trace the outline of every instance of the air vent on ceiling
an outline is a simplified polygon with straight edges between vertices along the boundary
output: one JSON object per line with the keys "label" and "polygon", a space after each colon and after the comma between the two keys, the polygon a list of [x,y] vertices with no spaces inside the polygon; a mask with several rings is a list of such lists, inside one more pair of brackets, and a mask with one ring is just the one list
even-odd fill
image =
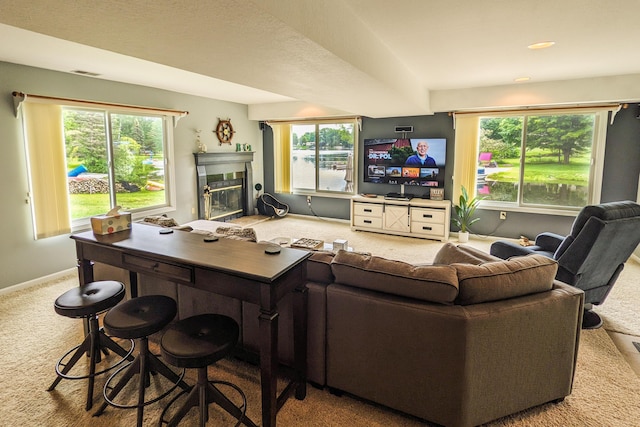
{"label": "air vent on ceiling", "polygon": [[100,76],[100,74],[92,72],[81,70],[72,70],[71,72],[75,74],[83,75],[88,76],[95,77]]}

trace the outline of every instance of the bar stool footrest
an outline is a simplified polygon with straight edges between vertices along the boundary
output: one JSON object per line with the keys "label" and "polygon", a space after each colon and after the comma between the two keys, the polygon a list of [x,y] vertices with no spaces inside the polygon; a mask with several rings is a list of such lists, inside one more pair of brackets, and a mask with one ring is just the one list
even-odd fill
{"label": "bar stool footrest", "polygon": [[[239,420],[234,426],[237,427],[244,423],[246,425],[250,427],[257,427],[246,415],[247,405],[246,394],[236,385],[226,381],[216,380],[214,381],[208,381],[206,386],[206,404],[215,403],[230,414]],[[177,400],[188,392],[184,390],[173,398],[165,407],[160,416],[158,427],[168,425],[169,427],[176,426],[191,409],[199,406],[199,396],[200,392],[198,388],[203,386],[196,385],[189,393],[186,400],[178,410],[171,420],[166,420],[165,417],[167,413]],[[227,386],[235,390],[241,398],[242,404],[238,406],[234,405],[214,384],[219,384]],[[220,403],[218,395],[222,396],[225,401]],[[230,410],[229,405],[233,405],[236,410]]]}
{"label": "bar stool footrest", "polygon": [[[120,354],[121,359],[112,365],[92,374],[80,375],[70,375],[64,371],[68,365],[71,369],[78,360],[73,361],[73,357],[68,363],[63,363],[68,356],[73,353],[78,351],[85,343],[80,344],[66,352],[58,361],[55,366],[56,374],[63,379],[74,380],[79,380],[94,377],[113,370],[131,357],[135,348],[135,344],[134,340],[129,340],[131,345],[129,350],[124,350],[126,354]],[[108,346],[101,346],[100,350],[107,348],[114,349]],[[85,353],[88,349],[83,349],[80,353]],[[105,335],[104,337],[109,340],[111,339]]]}
{"label": "bar stool footrest", "polygon": [[[103,395],[105,403],[111,406],[122,409],[130,409],[143,407],[156,402],[164,398],[173,392],[178,386],[185,388],[187,384],[183,382],[187,370],[183,368],[180,374],[175,374],[177,378],[171,387],[166,391],[160,395],[154,398],[141,403],[127,405],[115,402],[108,397],[108,391],[112,389],[111,383],[118,375],[123,370],[129,368],[136,368],[131,366],[132,364],[136,363],[135,359],[134,361],[118,369],[107,381],[104,386]],[[155,374],[156,372],[152,370],[149,374]],[[99,410],[95,415],[102,414]],[[140,373],[133,373],[132,376]],[[187,390],[183,390],[183,392],[187,392]],[[162,375],[166,378],[168,376]]]}

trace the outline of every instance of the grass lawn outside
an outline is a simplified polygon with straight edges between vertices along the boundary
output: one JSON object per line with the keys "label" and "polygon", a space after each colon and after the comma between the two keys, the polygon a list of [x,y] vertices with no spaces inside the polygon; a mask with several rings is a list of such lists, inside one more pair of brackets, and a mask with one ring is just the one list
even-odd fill
{"label": "grass lawn outside", "polygon": [[[71,218],[74,220],[107,213],[110,209],[109,195],[102,193],[96,193],[92,194],[70,194]],[[117,193],[116,198],[117,204],[122,207],[121,211],[129,211],[145,207],[161,205],[165,204],[165,191],[148,191],[143,189],[137,192],[125,193]]]}

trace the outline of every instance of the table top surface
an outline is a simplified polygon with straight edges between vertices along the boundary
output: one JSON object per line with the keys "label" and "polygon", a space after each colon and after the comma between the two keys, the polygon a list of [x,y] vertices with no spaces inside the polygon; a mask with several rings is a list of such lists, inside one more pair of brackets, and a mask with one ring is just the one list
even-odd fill
{"label": "table top surface", "polygon": [[309,251],[282,247],[278,254],[267,254],[264,249],[275,246],[271,243],[259,243],[223,238],[213,242],[205,242],[202,234],[177,230],[169,234],[160,234],[160,230],[167,230],[153,225],[133,223],[131,230],[122,231],[107,235],[95,235],[91,230],[71,235],[72,239],[81,242],[114,248],[130,254],[135,254],[169,262],[191,265],[224,272],[262,282],[271,283],[295,266],[301,263],[311,255]]}

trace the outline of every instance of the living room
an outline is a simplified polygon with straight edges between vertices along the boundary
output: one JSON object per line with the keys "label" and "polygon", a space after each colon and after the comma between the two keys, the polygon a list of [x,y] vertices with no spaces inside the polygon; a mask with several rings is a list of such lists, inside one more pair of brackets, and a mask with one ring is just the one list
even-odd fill
{"label": "living room", "polygon": [[[260,126],[263,121],[292,119],[290,111],[266,114],[263,106],[235,101],[228,101],[181,91],[179,86],[162,89],[145,84],[145,75],[139,75],[137,83],[124,83],[21,64],[9,56],[0,56],[0,89],[5,95],[5,108],[0,111],[0,134],[5,142],[5,151],[1,161],[3,173],[3,234],[0,291],[74,268],[76,264],[75,247],[68,234],[39,240],[33,238],[32,207],[29,201],[27,163],[23,140],[21,117],[17,116],[11,95],[13,91],[49,96],[189,111],[188,115],[179,120],[174,130],[173,168],[175,183],[175,205],[165,212],[182,224],[196,219],[200,194],[194,183],[196,174],[193,153],[197,151],[197,130],[202,129],[201,140],[210,152],[236,152],[236,142],[249,145],[255,154],[253,165],[254,182],[263,184],[263,191],[274,193],[274,150],[271,127]],[[469,109],[494,108],[499,96],[514,98],[517,105],[523,107],[535,105],[533,101],[525,105],[523,99],[542,99],[545,105],[593,103],[602,100],[626,104],[607,127],[606,148],[602,178],[601,201],[637,200],[640,168],[640,124],[638,106],[640,99],[640,68],[614,76],[585,77],[577,72],[574,79],[550,82],[534,82],[521,86],[506,85],[481,88],[433,90],[430,97],[431,112],[422,114],[368,115],[354,109],[349,112],[362,117],[362,129],[359,135],[359,150],[365,138],[396,138],[395,126],[412,126],[416,134],[455,140],[454,117],[448,113],[465,106]],[[523,235],[533,238],[541,231],[551,231],[566,235],[574,218],[570,215],[542,215],[521,210],[507,210],[507,220],[501,220],[496,209],[481,209],[477,212],[480,219],[473,231],[481,236],[517,238]],[[306,194],[276,194],[290,206],[292,214],[347,220],[350,216],[348,199],[312,195],[313,212],[309,208]],[[220,145],[214,131],[219,118],[231,118],[235,133],[232,145]],[[364,182],[359,170],[356,188],[357,193],[384,193],[394,190]],[[453,167],[446,166],[445,199],[451,199]],[[447,156],[453,160],[454,144],[449,144]],[[327,117],[342,116],[326,107]],[[356,168],[363,168],[362,158],[356,158]],[[15,25],[7,18],[0,18],[2,24]],[[372,104],[370,98],[360,104]],[[86,70],[91,64],[82,64]]]}

